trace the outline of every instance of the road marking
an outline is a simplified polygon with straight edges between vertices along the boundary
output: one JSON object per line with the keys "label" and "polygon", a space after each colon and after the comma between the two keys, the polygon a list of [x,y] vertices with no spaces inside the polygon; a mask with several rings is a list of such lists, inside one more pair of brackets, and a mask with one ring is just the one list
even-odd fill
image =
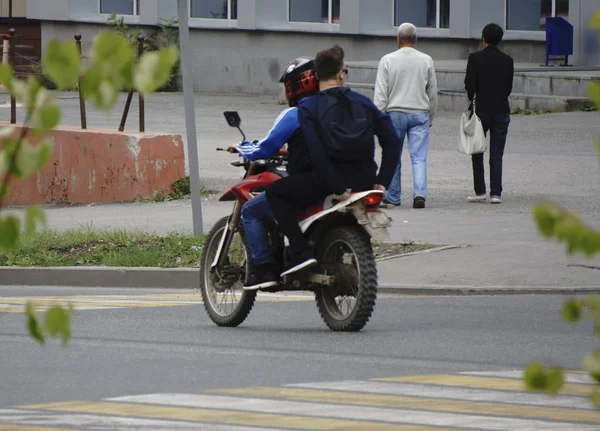
{"label": "road marking", "polygon": [[[279,387],[261,387],[216,389],[197,394],[165,393],[115,397],[100,401],[77,401],[23,406],[0,411],[0,424],[0,431],[42,431],[45,427],[87,429],[118,429],[163,431],[281,431],[285,429],[339,431],[425,431],[464,430],[527,431],[535,430],[556,431],[599,431],[600,412],[593,409],[590,401],[582,396],[563,395],[553,398],[537,393],[522,392],[522,382],[516,379],[520,371],[486,372],[463,372],[456,375],[430,375],[383,378],[366,381],[347,381],[291,384]],[[593,388],[588,384],[578,384],[585,374],[567,372],[566,378],[572,381],[566,387],[571,393]]]}
{"label": "road marking", "polygon": [[269,414],[300,415],[312,417],[324,417],[341,419],[362,420],[429,426],[446,426],[469,429],[480,429],[478,424],[485,423],[490,429],[506,431],[528,431],[532,429],[542,429],[548,431],[584,431],[597,431],[599,426],[570,423],[487,416],[472,414],[466,415],[462,414],[405,409],[402,404],[396,408],[384,408],[364,406],[351,406],[343,404],[324,404],[312,402],[304,402],[254,398],[248,398],[212,395],[168,394],[153,394],[148,395],[112,398],[111,401],[169,406],[231,410],[249,412],[257,412]]}
{"label": "road marking", "polygon": [[[405,382],[426,384],[442,386],[454,386],[476,388],[511,391],[525,391],[524,383],[520,380],[489,377],[479,377],[463,375],[427,375],[425,376],[409,376],[373,379],[378,381],[393,382]],[[588,396],[592,391],[593,388],[587,385],[567,383],[561,390],[560,394],[569,395]]]}
{"label": "road marking", "polygon": [[305,401],[325,403],[413,409],[441,412],[449,412],[510,417],[556,420],[561,421],[588,422],[600,423],[600,412],[591,410],[580,410],[540,407],[541,406],[523,406],[512,404],[504,404],[455,400],[440,400],[432,398],[399,396],[332,391],[304,389],[292,389],[272,387],[252,387],[254,388],[231,389],[222,389],[207,391],[210,393],[250,397],[272,398],[299,401]]}
{"label": "road marking", "polygon": [[[0,313],[24,313],[28,302],[32,303],[38,310],[43,311],[54,306],[68,307],[73,306],[76,311],[95,310],[105,310],[127,308],[146,308],[203,305],[201,294],[195,294],[162,294],[140,295],[96,295],[66,296],[38,296],[4,297],[0,298]],[[257,296],[257,301],[266,302],[285,302],[308,301],[314,300],[314,296],[302,295],[272,294],[261,294]]]}
{"label": "road marking", "polygon": [[53,426],[73,427],[77,429],[122,429],[146,431],[150,430],[155,431],[285,431],[279,428],[264,428],[211,424],[203,424],[196,422],[185,422],[176,420],[144,419],[113,416],[108,416],[85,414],[67,414],[51,412],[12,410],[0,410],[0,419],[11,421],[14,425],[0,425],[0,431],[67,431],[66,429],[48,428],[43,428],[17,424],[22,423],[32,423]]}
{"label": "road marking", "polygon": [[[464,375],[479,376],[490,377],[494,377],[516,379],[523,379],[523,371],[512,370],[514,371],[484,372],[463,372],[459,374]],[[564,372],[564,380],[566,383],[587,384],[592,384],[597,385],[598,383],[593,380],[589,374],[584,374],[569,372]]]}
{"label": "road marking", "polygon": [[468,401],[512,404],[589,410],[595,409],[587,398],[571,396],[559,396],[552,398],[544,394],[494,391],[466,388],[437,386],[407,383],[392,383],[372,381],[340,381],[338,382],[323,382],[292,384],[285,386],[313,389],[320,389],[338,391],[345,391],[393,395],[424,397],[438,399],[455,399]]}
{"label": "road marking", "polygon": [[[131,404],[115,402],[68,402],[31,406],[31,408],[58,411],[147,418],[175,418],[185,421],[215,422],[225,424],[278,428],[282,426],[300,430],[315,430],[374,431],[456,431],[456,428],[425,427],[421,426],[375,422],[359,420],[336,419],[321,417],[310,417],[293,414],[288,415],[238,411],[151,405]],[[230,403],[229,408],[238,406]],[[26,405],[21,408],[30,408]]]}

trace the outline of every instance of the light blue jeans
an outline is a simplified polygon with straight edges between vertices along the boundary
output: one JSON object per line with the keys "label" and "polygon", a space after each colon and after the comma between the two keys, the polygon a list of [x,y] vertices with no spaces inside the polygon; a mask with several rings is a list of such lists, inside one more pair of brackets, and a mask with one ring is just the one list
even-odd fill
{"label": "light blue jeans", "polygon": [[418,113],[388,112],[394,127],[401,140],[400,155],[395,173],[386,195],[386,199],[391,203],[400,203],[402,194],[401,191],[401,184],[402,150],[405,136],[408,135],[408,149],[412,163],[413,181],[413,199],[418,196],[427,199],[427,167],[426,163],[429,143],[429,113]]}

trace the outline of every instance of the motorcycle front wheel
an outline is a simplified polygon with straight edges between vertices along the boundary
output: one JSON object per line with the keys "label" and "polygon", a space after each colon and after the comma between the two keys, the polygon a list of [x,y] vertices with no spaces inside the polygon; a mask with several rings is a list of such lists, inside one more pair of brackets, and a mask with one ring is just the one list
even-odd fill
{"label": "motorcycle front wheel", "polygon": [[326,274],[335,276],[335,284],[328,286],[321,286],[315,292],[318,311],[326,324],[332,331],[359,331],[365,326],[372,314],[375,304],[378,284],[377,273],[370,238],[359,226],[339,226],[327,232],[319,244],[317,254],[321,268]]}
{"label": "motorcycle front wheel", "polygon": [[211,267],[216,255],[224,231],[227,227],[228,217],[222,217],[213,227],[205,238],[200,271],[200,288],[205,308],[211,320],[219,326],[230,327],[238,326],[246,319],[254,304],[256,297],[256,291],[243,291],[243,286],[250,263],[251,257],[241,225],[235,232],[225,258],[222,265]]}

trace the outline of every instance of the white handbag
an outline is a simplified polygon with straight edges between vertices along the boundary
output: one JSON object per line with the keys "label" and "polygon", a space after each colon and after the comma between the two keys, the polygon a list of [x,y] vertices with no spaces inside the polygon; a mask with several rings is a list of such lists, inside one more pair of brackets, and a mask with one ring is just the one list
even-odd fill
{"label": "white handbag", "polygon": [[469,111],[462,112],[459,130],[458,151],[460,152],[469,155],[484,153],[487,149],[487,142],[481,121],[475,112],[475,108],[473,105],[473,114],[469,119]]}

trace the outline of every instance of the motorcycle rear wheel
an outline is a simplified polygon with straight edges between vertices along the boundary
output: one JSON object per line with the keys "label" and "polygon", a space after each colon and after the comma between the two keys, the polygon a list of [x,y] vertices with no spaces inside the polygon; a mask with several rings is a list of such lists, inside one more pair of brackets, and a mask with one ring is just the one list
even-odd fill
{"label": "motorcycle rear wheel", "polygon": [[317,307],[322,318],[326,324],[331,330],[352,332],[359,331],[365,326],[372,314],[375,305],[378,283],[375,263],[369,236],[357,226],[340,226],[330,230],[319,244],[318,249],[318,259],[321,266],[328,275],[334,275],[336,280],[335,284],[331,286],[322,286],[315,291]]}
{"label": "motorcycle rear wheel", "polygon": [[222,217],[213,227],[205,239],[200,272],[200,288],[205,308],[211,320],[219,326],[228,327],[236,327],[244,321],[250,312],[254,304],[256,296],[256,291],[244,291],[243,286],[250,263],[251,257],[241,225],[234,235],[224,265],[219,265],[211,270],[212,263],[217,253],[220,241],[224,231],[227,227],[228,217]]}

